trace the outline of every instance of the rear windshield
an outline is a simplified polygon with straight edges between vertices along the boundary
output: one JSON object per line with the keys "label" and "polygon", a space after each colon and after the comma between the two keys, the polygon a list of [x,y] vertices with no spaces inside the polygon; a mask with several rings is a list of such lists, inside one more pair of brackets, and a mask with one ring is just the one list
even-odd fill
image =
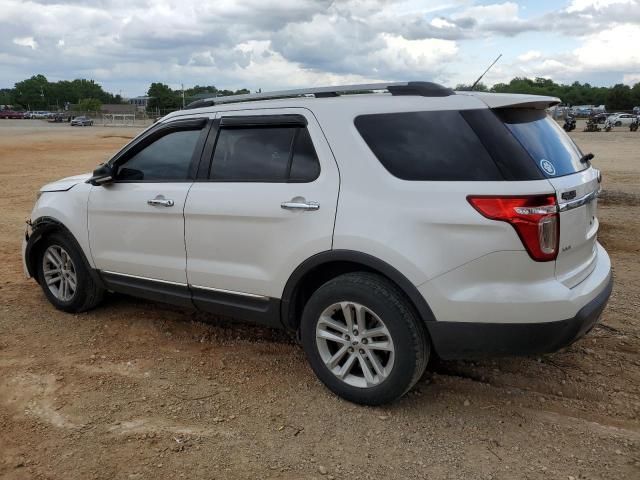
{"label": "rear windshield", "polygon": [[580,161],[582,154],[578,147],[560,127],[557,122],[550,118],[545,111],[530,109],[498,109],[494,111],[509,130],[529,154],[546,177],[556,177],[571,174],[588,168],[588,164]]}

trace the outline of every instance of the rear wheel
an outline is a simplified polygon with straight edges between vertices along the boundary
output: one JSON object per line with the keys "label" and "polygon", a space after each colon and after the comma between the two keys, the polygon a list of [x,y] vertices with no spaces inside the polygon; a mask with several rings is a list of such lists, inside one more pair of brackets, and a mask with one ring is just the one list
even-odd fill
{"label": "rear wheel", "polygon": [[103,298],[104,290],[97,285],[90,273],[82,254],[74,241],[60,233],[55,233],[42,240],[37,273],[39,282],[47,299],[58,309],[68,312],[82,312],[95,307]]}
{"label": "rear wheel", "polygon": [[429,357],[429,343],[425,329],[402,293],[396,286],[380,275],[363,272],[342,275],[324,284],[312,295],[304,309],[301,326],[301,333],[304,349],[312,368],[321,381],[336,394],[352,402],[371,405],[383,404],[397,399],[409,390],[423,374]]}
{"label": "rear wheel", "polygon": [[616,123],[615,121],[615,126],[618,127],[622,125],[622,122],[621,121],[617,121]]}

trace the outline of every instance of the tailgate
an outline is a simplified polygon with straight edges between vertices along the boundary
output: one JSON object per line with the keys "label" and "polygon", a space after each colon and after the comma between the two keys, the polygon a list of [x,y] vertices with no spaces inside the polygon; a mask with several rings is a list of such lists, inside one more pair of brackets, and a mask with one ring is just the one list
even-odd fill
{"label": "tailgate", "polygon": [[597,208],[597,195],[600,187],[598,171],[592,167],[575,174],[549,179],[556,191],[560,214],[560,232],[558,256],[556,262],[556,277],[569,288],[574,287],[586,278],[595,267],[597,254],[596,244],[598,227]]}

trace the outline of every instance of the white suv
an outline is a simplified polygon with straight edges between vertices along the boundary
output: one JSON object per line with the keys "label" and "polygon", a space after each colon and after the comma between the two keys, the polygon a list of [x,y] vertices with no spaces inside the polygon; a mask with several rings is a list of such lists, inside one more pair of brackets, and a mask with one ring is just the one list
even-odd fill
{"label": "white suv", "polygon": [[105,291],[115,291],[284,328],[298,334],[315,374],[334,392],[353,402],[376,404],[392,401],[407,392],[421,376],[431,354],[447,359],[554,351],[575,341],[595,324],[607,301],[612,288],[610,258],[597,241],[596,201],[601,175],[545,111],[558,98],[453,91],[426,81],[322,88],[210,99],[169,115],[138,136],[92,174],[67,178],[42,187],[24,241],[25,270],[39,282],[47,298],[58,308],[73,313],[97,306]]}

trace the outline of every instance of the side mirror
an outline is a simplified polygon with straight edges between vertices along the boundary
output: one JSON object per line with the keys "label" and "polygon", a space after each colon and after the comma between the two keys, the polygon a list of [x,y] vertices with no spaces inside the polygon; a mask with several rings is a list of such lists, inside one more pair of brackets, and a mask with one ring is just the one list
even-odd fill
{"label": "side mirror", "polygon": [[115,168],[110,165],[111,164],[106,163],[97,167],[93,172],[92,177],[87,181],[91,184],[96,186],[105,184],[113,181],[115,177]]}

